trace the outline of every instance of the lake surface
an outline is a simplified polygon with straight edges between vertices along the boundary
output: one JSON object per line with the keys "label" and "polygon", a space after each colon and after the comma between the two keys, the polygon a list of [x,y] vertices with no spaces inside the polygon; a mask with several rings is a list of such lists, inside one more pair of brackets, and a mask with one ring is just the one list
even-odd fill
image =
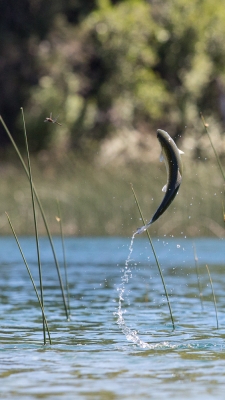
{"label": "lake surface", "polygon": [[[224,399],[225,384],[225,241],[221,239],[194,239],[197,257],[193,255],[193,241],[185,238],[160,238],[153,241],[163,273],[170,299],[175,325],[173,330],[165,295],[154,257],[148,241],[144,238],[135,238],[131,247],[131,238],[65,238],[67,269],[70,293],[71,320],[66,320],[58,278],[50,247],[46,238],[40,239],[45,308],[53,344],[43,345],[43,338],[41,313],[33,287],[17,246],[13,238],[0,238],[0,266],[1,270],[0,289],[0,399],[91,399],[95,400],[134,399]],[[21,238],[20,242],[35,281],[39,290],[39,282],[35,240],[31,238]],[[63,280],[64,276],[62,244],[58,237],[54,241]],[[217,323],[211,287],[205,264],[209,265],[217,305],[219,329]],[[195,262],[198,257],[199,280]]]}

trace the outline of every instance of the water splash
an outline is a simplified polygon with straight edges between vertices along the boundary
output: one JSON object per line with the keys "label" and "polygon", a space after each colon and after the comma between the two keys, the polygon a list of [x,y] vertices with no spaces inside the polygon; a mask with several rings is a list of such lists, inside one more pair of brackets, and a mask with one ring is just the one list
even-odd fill
{"label": "water splash", "polygon": [[121,278],[122,282],[117,289],[119,294],[119,298],[118,309],[114,314],[118,316],[117,323],[126,337],[128,341],[130,341],[142,348],[144,349],[149,348],[153,348],[149,344],[140,339],[138,335],[136,330],[133,330],[126,325],[123,315],[126,313],[126,310],[123,310],[122,306],[124,299],[124,294],[126,289],[126,285],[129,281],[129,280],[132,276],[132,272],[129,266],[130,260],[131,262],[131,257],[133,250],[133,244],[136,233],[136,231],[132,236],[129,248],[129,253],[127,259],[126,259],[124,268],[122,270],[123,274]]}

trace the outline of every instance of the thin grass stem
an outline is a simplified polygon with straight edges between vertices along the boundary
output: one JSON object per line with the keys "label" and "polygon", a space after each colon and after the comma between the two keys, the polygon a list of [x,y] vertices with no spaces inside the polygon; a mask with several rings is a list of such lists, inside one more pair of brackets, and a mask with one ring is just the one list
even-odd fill
{"label": "thin grass stem", "polygon": [[216,299],[214,291],[213,284],[210,273],[208,265],[206,265],[206,267],[208,274],[211,287],[213,299],[215,311],[217,324],[217,329],[219,329],[218,317],[217,308]]}
{"label": "thin grass stem", "polygon": [[37,254],[38,262],[39,277],[40,285],[40,289],[42,308],[43,326],[43,330],[44,344],[46,344],[45,324],[43,310],[44,312],[44,299],[43,288],[42,275],[42,271],[40,255],[38,232],[36,213],[34,195],[32,176],[32,173],[30,159],[28,143],[27,137],[25,120],[24,115],[23,108],[21,107],[24,129],[24,135],[26,148],[28,164],[29,179],[31,192],[32,206],[34,223],[35,237]]}
{"label": "thin grass stem", "polygon": [[193,242],[193,247],[195,263],[196,271],[198,286],[199,293],[199,297],[201,304],[202,311],[204,309],[203,305],[203,301],[202,297],[203,297],[202,293],[202,289],[201,285],[199,269],[198,258],[195,245]]}
{"label": "thin grass stem", "polygon": [[218,165],[224,181],[225,183],[225,175],[223,170],[222,165],[219,158],[218,154],[214,146],[210,135],[208,129],[208,125],[205,121],[204,117],[202,113],[200,113],[201,119],[203,123],[204,127],[209,139],[210,143],[215,155]]}
{"label": "thin grass stem", "polygon": [[[208,136],[210,143],[215,155],[217,162],[219,168],[224,181],[225,183],[225,176],[223,168],[221,163],[217,152],[215,148],[208,130],[208,125],[205,121],[204,117],[202,113],[200,113],[201,118],[206,132]],[[217,324],[217,330],[219,326],[218,324],[218,320],[217,309],[216,300],[214,292],[213,285],[209,269],[207,265],[206,264],[206,268],[208,273],[211,286],[214,304],[216,316]],[[223,217],[225,221],[224,214],[224,206],[223,208]],[[223,202],[222,205],[223,207]]]}
{"label": "thin grass stem", "polygon": [[[63,284],[61,276],[58,262],[51,234],[48,225],[46,217],[40,200],[35,187],[33,183],[33,189],[38,206],[40,210],[45,227],[48,237],[51,248],[57,272],[60,286],[64,305],[66,316],[68,320],[69,316],[67,308],[66,301]],[[16,144],[5,123],[1,115],[0,116],[0,120],[17,154],[23,167],[28,178],[29,180],[29,173],[25,163],[19,150]]]}
{"label": "thin grass stem", "polygon": [[9,216],[7,212],[5,212],[6,215],[11,229],[15,239],[20,252],[25,265],[29,275],[31,281],[37,297],[42,313],[42,314],[44,317],[44,319],[48,335],[50,345],[51,344],[52,344],[50,333],[46,316],[45,317],[45,313],[38,291],[34,281],[29,267],[23,252],[17,236],[14,229],[11,221]]}
{"label": "thin grass stem", "polygon": [[223,216],[223,220],[225,224],[225,212],[224,207],[224,203],[222,200],[222,206]]}
{"label": "thin grass stem", "polygon": [[[155,251],[151,237],[148,230],[146,230],[146,233],[150,244],[154,255],[155,259],[159,272],[162,282],[164,289],[165,294],[167,299],[167,302],[170,314],[173,329],[175,329],[174,319],[173,316],[169,298],[166,286],[161,268]],[[141,218],[143,222],[143,225],[145,225],[145,221],[139,204],[137,197],[132,184],[131,183],[131,188],[137,205]]]}
{"label": "thin grass stem", "polygon": [[60,229],[60,233],[62,246],[63,256],[63,261],[65,274],[65,278],[67,297],[67,303],[69,315],[71,314],[70,307],[70,295],[68,279],[67,268],[66,256],[64,240],[64,236],[62,223],[62,219],[60,205],[59,201],[57,200],[58,217],[56,217],[57,222],[59,222]]}

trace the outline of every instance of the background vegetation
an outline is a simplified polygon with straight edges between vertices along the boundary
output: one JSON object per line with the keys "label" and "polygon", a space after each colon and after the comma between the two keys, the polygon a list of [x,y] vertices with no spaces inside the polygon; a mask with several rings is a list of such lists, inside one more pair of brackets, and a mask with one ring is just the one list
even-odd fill
{"label": "background vegetation", "polygon": [[[223,234],[223,217],[222,213],[223,185],[208,138],[204,131],[199,115],[202,110],[208,123],[214,144],[223,162],[225,151],[224,132],[225,118],[225,8],[220,0],[200,0],[193,2],[186,0],[92,0],[23,0],[17,2],[1,0],[0,5],[0,82],[1,88],[0,111],[9,129],[22,151],[24,146],[22,120],[19,107],[24,107],[29,143],[33,155],[34,179],[52,224],[53,233],[57,233],[54,206],[57,197],[61,201],[65,224],[65,233],[79,235],[108,234],[129,235],[138,225],[138,215],[129,184],[133,183],[145,215],[149,219],[162,198],[161,188],[165,183],[165,171],[158,161],[160,150],[155,136],[156,128],[164,129],[172,135],[184,152],[184,180],[179,194],[168,212],[154,225],[153,234],[185,234],[190,235]],[[4,211],[11,212],[18,233],[32,233],[28,183],[19,166],[4,129],[0,125],[1,151],[1,189],[0,214],[1,233],[7,233],[8,229]],[[42,123],[51,112],[60,119],[61,126]]]}

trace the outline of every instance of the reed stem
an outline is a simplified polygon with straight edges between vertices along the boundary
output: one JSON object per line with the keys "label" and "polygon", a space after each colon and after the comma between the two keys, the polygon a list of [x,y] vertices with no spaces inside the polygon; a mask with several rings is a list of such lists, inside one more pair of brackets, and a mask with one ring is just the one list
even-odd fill
{"label": "reed stem", "polygon": [[[173,316],[169,298],[166,286],[161,268],[155,251],[151,237],[147,229],[146,228],[146,233],[150,244],[154,255],[155,259],[159,272],[162,282],[164,289],[165,294],[167,299],[167,302],[170,314],[173,329],[175,329],[174,319]],[[139,204],[137,197],[132,184],[131,183],[131,188],[137,205],[141,218],[143,222],[143,225],[145,225],[145,221]]]}
{"label": "reed stem", "polygon": [[225,175],[223,170],[222,165],[219,158],[218,154],[214,146],[210,135],[208,129],[208,125],[205,121],[204,117],[202,113],[200,113],[201,118],[206,132],[208,136],[210,143],[215,155],[218,165],[224,181],[225,183]]}
{"label": "reed stem", "polygon": [[214,291],[213,284],[210,273],[208,265],[206,265],[206,267],[208,274],[211,287],[213,299],[215,311],[217,324],[217,329],[219,329],[218,317],[217,308],[216,300]]}
{"label": "reed stem", "polygon": [[[40,210],[45,227],[48,237],[51,248],[57,272],[60,286],[64,305],[66,316],[68,320],[69,316],[67,308],[66,301],[63,284],[60,272],[58,261],[56,255],[52,238],[48,225],[46,217],[40,200],[35,187],[33,183],[32,182],[33,188],[33,189],[37,203]],[[16,144],[5,123],[1,115],[0,116],[0,120],[17,154],[23,167],[28,178],[29,180],[29,172],[24,161],[20,152]]]}
{"label": "reed stem", "polygon": [[63,256],[63,260],[65,275],[65,279],[67,295],[67,302],[69,315],[71,314],[70,307],[70,296],[68,278],[67,269],[66,254],[65,250],[64,237],[62,223],[62,219],[60,205],[58,200],[57,199],[58,216],[56,219],[60,226],[60,233],[62,246]]}
{"label": "reed stem", "polygon": [[5,212],[6,215],[11,229],[15,239],[20,252],[25,265],[29,275],[31,281],[37,297],[42,313],[42,314],[44,317],[44,319],[48,335],[50,345],[51,344],[52,344],[50,333],[46,316],[45,317],[45,313],[38,291],[34,281],[29,267],[26,260],[20,244],[18,238],[16,234],[9,216],[7,212]]}
{"label": "reed stem", "polygon": [[198,258],[195,245],[193,242],[193,247],[195,263],[197,278],[198,283],[199,297],[201,304],[202,311],[204,309],[203,305],[202,296],[202,290],[200,278],[199,269]]}
{"label": "reed stem", "polygon": [[34,195],[31,166],[29,152],[28,142],[27,137],[25,120],[24,115],[23,109],[21,106],[22,118],[23,116],[24,134],[25,142],[27,155],[28,165],[29,178],[32,202],[33,216],[34,221],[35,237],[38,262],[39,277],[40,285],[40,290],[42,307],[43,329],[44,344],[46,344],[45,324],[43,310],[44,312],[44,296],[43,292],[42,273],[39,244],[38,231],[36,213]]}
{"label": "reed stem", "polygon": [[223,216],[223,220],[225,224],[225,212],[224,207],[224,203],[222,200],[222,206]]}

